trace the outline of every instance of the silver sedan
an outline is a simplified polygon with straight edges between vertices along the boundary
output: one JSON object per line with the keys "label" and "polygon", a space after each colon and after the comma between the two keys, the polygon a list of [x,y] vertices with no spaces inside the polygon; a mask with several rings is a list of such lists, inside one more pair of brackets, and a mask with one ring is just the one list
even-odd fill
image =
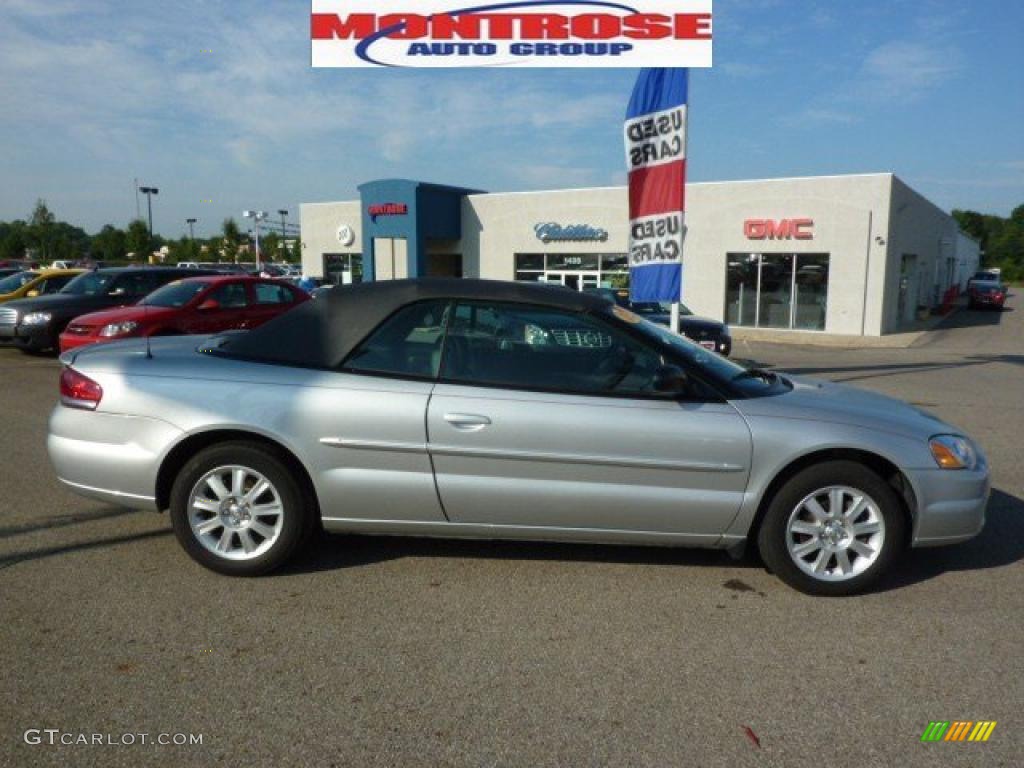
{"label": "silver sedan", "polygon": [[753,544],[769,568],[790,585],[808,593],[838,595],[865,590],[908,548],[962,542],[981,531],[990,486],[987,462],[979,447],[959,430],[905,403],[856,389],[740,366],[598,297],[539,285],[430,278],[340,287],[249,333],[129,341],[68,352],[62,357],[61,400],[52,415],[47,446],[59,479],[77,493],[130,507],[168,511],[179,542],[196,561],[223,574],[265,574],[293,557],[314,529],[358,533],[710,547],[737,553]]}

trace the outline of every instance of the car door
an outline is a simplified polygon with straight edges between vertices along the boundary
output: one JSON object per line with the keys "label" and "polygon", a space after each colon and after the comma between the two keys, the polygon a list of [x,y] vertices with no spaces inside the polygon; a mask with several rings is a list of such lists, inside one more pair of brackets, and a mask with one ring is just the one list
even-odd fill
{"label": "car door", "polygon": [[253,295],[251,307],[247,314],[244,327],[251,328],[260,325],[287,310],[295,301],[293,293],[285,286],[279,283],[271,281],[256,281],[251,284]]}
{"label": "car door", "polygon": [[745,422],[732,406],[698,387],[690,399],[666,398],[653,392],[653,374],[664,363],[663,352],[613,325],[585,315],[545,308],[465,302],[457,304],[446,338],[440,380],[431,397],[427,417],[428,443],[442,504],[451,521],[466,524],[671,533],[696,543],[712,543],[727,527],[740,506],[749,473],[752,440]]}
{"label": "car door", "polygon": [[244,327],[250,301],[245,281],[234,281],[218,285],[199,298],[196,304],[187,314],[185,323],[187,332],[195,334],[215,333]]}
{"label": "car door", "polygon": [[338,372],[316,373],[321,382],[306,389],[301,409],[296,409],[304,421],[297,431],[318,436],[312,453],[324,521],[347,521],[350,526],[362,521],[389,520],[423,523],[445,523],[446,519],[438,499],[431,462],[426,448],[426,410],[440,360],[441,336],[447,302],[430,301],[407,306],[387,319],[348,357]]}

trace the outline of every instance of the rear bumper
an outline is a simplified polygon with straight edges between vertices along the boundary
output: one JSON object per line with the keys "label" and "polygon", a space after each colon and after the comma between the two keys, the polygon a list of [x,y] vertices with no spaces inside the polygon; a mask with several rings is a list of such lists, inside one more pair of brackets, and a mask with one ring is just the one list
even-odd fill
{"label": "rear bumper", "polygon": [[985,523],[985,513],[991,488],[989,468],[985,465],[972,471],[935,469],[906,471],[917,492],[917,515],[915,520],[912,543],[914,547],[938,546],[966,541],[980,533]]}
{"label": "rear bumper", "polygon": [[70,408],[58,405],[51,414],[47,444],[48,453],[59,480],[67,487],[78,494],[134,509],[157,509],[156,495],[156,480],[163,457],[183,432],[177,428],[159,419],[103,413]]}

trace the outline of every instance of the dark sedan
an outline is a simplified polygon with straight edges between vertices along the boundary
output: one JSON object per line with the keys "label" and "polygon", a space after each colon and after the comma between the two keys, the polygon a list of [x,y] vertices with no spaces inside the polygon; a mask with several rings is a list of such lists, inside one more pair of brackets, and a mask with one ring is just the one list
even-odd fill
{"label": "dark sedan", "polygon": [[[731,353],[732,341],[728,325],[712,319],[694,315],[686,306],[680,303],[680,332],[685,336],[701,346],[727,356]],[[634,302],[630,300],[628,289],[599,288],[592,291],[609,299],[618,305],[639,315],[648,321],[668,327],[670,323],[670,304],[655,302]]]}
{"label": "dark sedan", "polygon": [[0,307],[0,343],[11,342],[26,352],[39,352],[57,348],[60,335],[72,319],[86,313],[133,304],[154,290],[173,280],[213,273],[196,270],[156,267],[130,267],[94,270],[84,273],[70,282],[59,293],[9,302]]}

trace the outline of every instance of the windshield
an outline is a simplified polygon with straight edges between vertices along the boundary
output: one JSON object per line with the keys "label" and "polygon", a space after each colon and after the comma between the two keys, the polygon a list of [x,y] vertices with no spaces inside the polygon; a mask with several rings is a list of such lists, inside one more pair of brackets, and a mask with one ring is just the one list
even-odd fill
{"label": "windshield", "polygon": [[145,297],[139,304],[144,305],[169,308],[179,308],[184,306],[197,295],[208,287],[210,283],[202,281],[195,282],[191,281],[187,282],[177,281],[168,284]]}
{"label": "windshield", "polygon": [[0,281],[0,294],[10,293],[20,288],[32,280],[37,277],[37,273],[26,271],[8,276]]}
{"label": "windshield", "polygon": [[986,282],[976,281],[973,286],[976,291],[982,293],[994,293],[999,292],[1001,285],[995,282]]}
{"label": "windshield", "polygon": [[772,373],[744,367],[733,361],[707,349],[668,329],[647,320],[631,312],[615,307],[610,311],[614,316],[629,323],[646,336],[668,347],[689,366],[707,372],[711,377],[728,383],[747,397],[755,397],[787,391],[788,387],[781,378]]}
{"label": "windshield", "polygon": [[68,283],[60,292],[61,294],[84,295],[93,296],[105,293],[110,287],[117,275],[107,272],[88,272],[80,275]]}

